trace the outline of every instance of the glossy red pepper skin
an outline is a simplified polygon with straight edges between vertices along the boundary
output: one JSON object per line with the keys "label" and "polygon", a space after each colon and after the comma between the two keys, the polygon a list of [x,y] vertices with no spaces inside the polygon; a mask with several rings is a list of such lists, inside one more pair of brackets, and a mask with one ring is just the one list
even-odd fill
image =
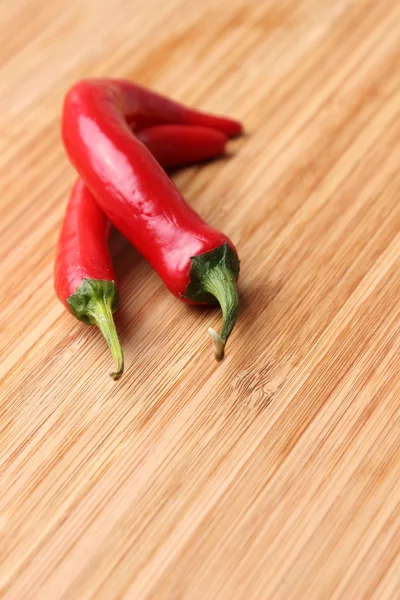
{"label": "glossy red pepper skin", "polygon": [[239,265],[236,249],[228,237],[211,227],[185,202],[180,193],[151,154],[132,132],[132,128],[154,126],[169,120],[183,124],[212,126],[227,134],[235,135],[241,131],[241,125],[229,119],[209,116],[183,107],[159,96],[147,95],[142,89],[128,82],[109,80],[85,80],[73,87],[67,95],[64,103],[62,127],[63,141],[70,159],[101,208],[111,221],[148,261],[161,277],[172,293],[188,302],[211,303],[217,298],[225,314],[223,329],[217,344],[216,357],[221,360],[225,343],[236,320],[238,305],[236,287]]}

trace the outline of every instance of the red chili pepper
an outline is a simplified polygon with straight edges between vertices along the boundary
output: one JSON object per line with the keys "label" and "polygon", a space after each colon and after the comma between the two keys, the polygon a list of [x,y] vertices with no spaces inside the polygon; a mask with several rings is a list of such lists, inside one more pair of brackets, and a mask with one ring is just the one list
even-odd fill
{"label": "red chili pepper", "polygon": [[[96,324],[103,334],[111,350],[117,369],[110,375],[117,380],[123,371],[123,356],[112,316],[118,305],[118,291],[107,244],[110,223],[83,182],[78,180],[72,190],[58,243],[58,250],[54,273],[56,294],[72,314],[87,324]],[[148,128],[141,131],[138,136],[163,166],[181,166],[223,154],[227,138],[223,133],[205,127],[177,125],[162,125]]]}
{"label": "red chili pepper", "polygon": [[116,369],[111,375],[115,380],[119,378],[124,368],[123,354],[118,338],[112,314],[116,310],[119,298],[115,277],[110,258],[107,243],[110,224],[106,216],[100,209],[83,181],[79,179],[73,187],[59,238],[54,273],[55,289],[58,297],[72,314],[84,323],[97,325],[105,338],[113,356]]}
{"label": "red chili pepper", "polygon": [[141,128],[170,122],[211,127],[229,135],[240,134],[241,125],[230,119],[212,116],[188,109],[167,99],[124,81],[102,80],[85,80],[73,87],[65,98],[62,131],[64,143],[71,161],[109,219],[141,253],[158,273],[172,293],[188,302],[213,304],[218,301],[223,311],[223,325],[220,335],[209,328],[214,344],[214,352],[218,361],[223,358],[225,344],[236,322],[238,311],[238,299],[236,283],[239,272],[239,260],[234,245],[225,235],[210,227],[187,205],[177,189],[154,158],[133,133],[131,127]]}

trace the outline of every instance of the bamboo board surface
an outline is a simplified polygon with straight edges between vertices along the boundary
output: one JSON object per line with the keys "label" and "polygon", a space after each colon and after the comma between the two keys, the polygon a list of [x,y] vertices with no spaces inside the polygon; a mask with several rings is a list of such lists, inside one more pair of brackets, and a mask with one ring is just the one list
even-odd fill
{"label": "bamboo board surface", "polygon": [[[400,1],[352,0],[141,0],[73,1],[1,0],[0,9],[1,365],[0,440],[0,597],[19,600],[142,599],[400,599],[400,85]],[[86,75],[130,78],[196,107],[243,119],[248,134],[231,144],[228,158],[177,173],[175,180],[189,202],[210,223],[226,232],[236,243],[241,257],[241,314],[221,365],[215,364],[205,331],[220,322],[219,312],[189,308],[171,296],[145,262],[117,236],[112,241],[123,301],[116,320],[125,352],[127,371],[117,384],[108,377],[112,361],[99,333],[74,320],[55,298],[51,281],[55,245],[68,194],[75,177],[60,143],[58,121],[63,94],[73,82]]]}

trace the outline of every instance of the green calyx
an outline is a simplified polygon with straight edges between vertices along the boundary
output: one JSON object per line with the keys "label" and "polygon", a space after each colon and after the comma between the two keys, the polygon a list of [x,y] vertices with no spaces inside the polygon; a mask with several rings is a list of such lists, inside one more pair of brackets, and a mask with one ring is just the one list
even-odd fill
{"label": "green calyx", "polygon": [[232,331],[237,319],[239,308],[239,301],[236,283],[239,275],[240,265],[237,253],[225,242],[224,244],[209,252],[191,258],[190,281],[185,291],[184,297],[193,301],[214,305],[218,303],[221,307],[223,316],[223,322],[220,335],[213,328],[209,328],[208,332],[212,339],[214,348],[214,353],[216,360],[221,361],[224,357],[225,344]]}
{"label": "green calyx", "polygon": [[113,281],[92,279],[85,278],[77,289],[67,300],[67,302],[73,315],[78,319],[89,325],[97,325],[107,342],[112,354],[115,363],[116,369],[110,376],[116,381],[124,371],[124,361],[122,351],[116,330],[113,315],[117,307],[119,298],[117,287]]}

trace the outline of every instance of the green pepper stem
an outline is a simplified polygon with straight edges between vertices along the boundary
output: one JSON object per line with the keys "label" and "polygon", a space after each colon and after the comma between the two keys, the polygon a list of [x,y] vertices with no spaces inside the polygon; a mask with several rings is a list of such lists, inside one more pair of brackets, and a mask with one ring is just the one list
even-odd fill
{"label": "green pepper stem", "polygon": [[67,300],[70,310],[75,317],[87,324],[92,325],[97,325],[104,337],[111,351],[115,364],[115,371],[109,375],[115,380],[119,379],[124,369],[124,363],[123,354],[114,323],[113,314],[117,307],[119,297],[117,288],[114,281],[93,279],[85,278],[76,290]]}
{"label": "green pepper stem", "polygon": [[103,335],[110,349],[115,365],[115,371],[109,374],[115,380],[119,379],[124,370],[124,360],[122,350],[117,333],[116,329],[110,304],[98,301],[92,313],[93,319]]}
{"label": "green pepper stem", "polygon": [[225,344],[236,322],[239,309],[239,301],[236,283],[239,275],[240,265],[236,251],[225,242],[220,246],[208,252],[201,254],[192,257],[189,277],[190,281],[185,291],[184,297],[196,302],[211,304],[219,303],[222,310],[223,322],[220,334],[210,327],[208,332],[212,339],[214,348],[214,355],[217,361],[221,361],[224,357]]}
{"label": "green pepper stem", "polygon": [[239,308],[239,301],[235,275],[224,265],[216,265],[206,274],[204,282],[204,289],[215,297],[221,305],[223,321],[220,335],[212,327],[207,330],[213,342],[214,355],[217,361],[223,361],[225,350],[225,344],[233,329],[237,319]]}

